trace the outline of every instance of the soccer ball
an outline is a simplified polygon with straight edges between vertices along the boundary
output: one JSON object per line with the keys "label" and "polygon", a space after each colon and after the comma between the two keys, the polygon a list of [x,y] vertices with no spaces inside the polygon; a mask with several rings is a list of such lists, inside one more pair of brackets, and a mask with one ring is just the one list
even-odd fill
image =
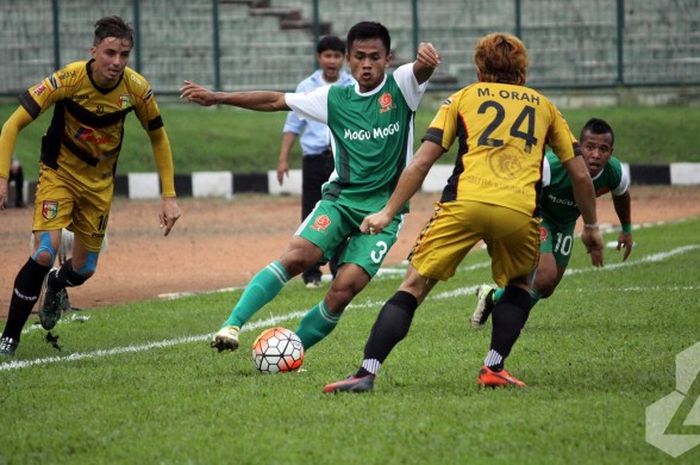
{"label": "soccer ball", "polygon": [[294,332],[282,327],[273,327],[262,332],[257,338],[253,344],[252,349],[252,356],[254,365],[261,373],[273,373],[294,371],[302,366],[304,355],[304,350],[303,345],[300,339]]}

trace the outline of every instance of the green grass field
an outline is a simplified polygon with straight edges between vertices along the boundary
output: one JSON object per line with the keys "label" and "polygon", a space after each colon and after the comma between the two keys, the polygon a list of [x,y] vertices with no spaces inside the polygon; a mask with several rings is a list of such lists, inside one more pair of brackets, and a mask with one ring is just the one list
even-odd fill
{"label": "green grass field", "polygon": [[[232,171],[238,173],[263,172],[276,168],[285,113],[262,113],[225,107],[219,108],[205,108],[183,103],[168,103],[162,105],[163,118],[171,140],[177,173],[217,170]],[[615,153],[626,163],[661,164],[677,161],[700,162],[700,132],[695,129],[700,126],[700,107],[663,107],[634,107],[588,108],[562,111],[576,135],[587,120],[593,116],[605,118],[616,131]],[[118,173],[155,172],[149,141],[134,115],[128,118],[123,147],[118,166]],[[52,111],[48,111],[21,132],[16,151],[25,168],[28,179],[36,179],[38,175],[38,161],[41,137],[48,127]],[[422,137],[444,95],[435,93],[426,97],[416,117],[416,142]],[[16,104],[1,104],[0,109],[0,121],[4,121],[16,108]],[[294,168],[300,167],[300,148],[296,143],[291,162]],[[439,162],[453,164],[454,153],[443,155]]]}
{"label": "green grass field", "polygon": [[[698,278],[700,219],[635,230],[636,249],[624,265],[615,250],[607,250],[606,268],[597,271],[589,265],[581,243],[576,246],[568,275],[553,297],[537,305],[507,366],[530,385],[527,390],[478,390],[474,381],[489,343],[489,330],[473,331],[467,326],[475,285],[490,281],[487,256],[483,249],[468,255],[455,278],[438,286],[417,313],[411,332],[384,364],[373,393],[362,395],[322,395],[322,385],[350,374],[360,360],[364,342],[380,306],[398,288],[401,273],[376,278],[347,311],[334,333],[307,353],[303,372],[265,376],[254,371],[248,347],[263,328],[276,324],[295,329],[300,313],[320,300],[325,290],[309,291],[296,278],[242,333],[242,349],[232,354],[214,354],[206,342],[239,294],[218,293],[167,301],[155,301],[73,313],[55,328],[62,351],[53,350],[38,327],[28,324],[15,360],[0,364],[2,431],[0,435],[0,464],[201,464],[224,463],[249,464],[603,464],[700,464],[700,446],[675,460],[645,442],[645,407],[675,390],[675,354],[699,341],[700,293]],[[679,433],[698,430],[676,422]]]}

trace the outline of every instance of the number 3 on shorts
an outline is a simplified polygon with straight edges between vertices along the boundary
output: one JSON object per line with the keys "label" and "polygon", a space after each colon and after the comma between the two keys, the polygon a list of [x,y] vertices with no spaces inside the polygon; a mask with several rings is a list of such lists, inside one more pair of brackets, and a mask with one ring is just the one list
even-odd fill
{"label": "number 3 on shorts", "polygon": [[370,257],[373,262],[377,264],[381,263],[383,259],[385,254],[387,253],[388,247],[387,243],[383,241],[377,241],[375,245],[375,249],[370,252]]}

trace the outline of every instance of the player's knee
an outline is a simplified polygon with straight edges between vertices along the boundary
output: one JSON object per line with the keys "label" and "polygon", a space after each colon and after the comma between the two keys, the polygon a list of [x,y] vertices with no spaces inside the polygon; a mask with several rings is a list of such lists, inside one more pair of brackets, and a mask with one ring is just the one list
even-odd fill
{"label": "player's knee", "polygon": [[325,299],[328,305],[328,308],[331,313],[337,314],[342,313],[347,306],[352,300],[357,293],[349,286],[340,286],[332,285],[327,294]]}
{"label": "player's knee", "polygon": [[280,261],[283,266],[290,276],[295,276],[301,273],[317,263],[321,257],[316,258],[310,251],[302,247],[294,247],[287,250],[281,258]]}
{"label": "player's knee", "polygon": [[538,284],[537,289],[538,294],[540,299],[544,299],[550,297],[554,292],[556,288],[556,284],[552,282],[545,282],[547,283]]}
{"label": "player's knee", "polygon": [[557,284],[556,274],[540,274],[539,271],[534,287],[539,295],[540,298],[547,298],[553,294],[556,288]]}
{"label": "player's knee", "polygon": [[86,280],[92,276],[93,276],[96,270],[98,257],[99,257],[99,252],[88,252],[87,257],[84,264],[75,270],[76,274],[82,277]]}
{"label": "player's knee", "polygon": [[51,241],[51,235],[47,232],[43,232],[45,233],[40,234],[39,241],[39,246],[35,250],[32,255],[32,259],[43,266],[52,266],[55,260],[56,254],[56,249],[52,246]]}

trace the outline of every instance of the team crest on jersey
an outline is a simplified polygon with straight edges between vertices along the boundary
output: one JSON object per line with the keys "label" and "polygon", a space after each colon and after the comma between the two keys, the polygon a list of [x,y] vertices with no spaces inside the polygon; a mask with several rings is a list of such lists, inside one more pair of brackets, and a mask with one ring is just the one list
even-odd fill
{"label": "team crest on jersey", "polygon": [[44,200],[42,207],[42,215],[45,219],[50,220],[56,218],[58,211],[58,201],[52,200]]}
{"label": "team crest on jersey", "polygon": [[540,226],[539,229],[540,236],[540,240],[541,242],[545,242],[548,238],[548,230],[544,227]]}
{"label": "team crest on jersey", "polygon": [[119,96],[120,108],[123,109],[129,108],[132,105],[129,94],[123,94]]}
{"label": "team crest on jersey", "polygon": [[[509,180],[515,179],[523,168],[521,158],[515,153],[510,153],[506,151],[494,153],[489,155],[488,160],[490,168],[493,174],[502,179]],[[493,140],[487,140],[487,144],[494,144]]]}
{"label": "team crest on jersey", "polygon": [[313,226],[312,224],[312,229],[321,232],[325,231],[331,223],[331,222],[330,218],[326,215],[321,215],[315,219]]}
{"label": "team crest on jersey", "polygon": [[392,95],[387,91],[380,96],[378,100],[380,107],[379,113],[383,113],[390,110],[394,107]]}

